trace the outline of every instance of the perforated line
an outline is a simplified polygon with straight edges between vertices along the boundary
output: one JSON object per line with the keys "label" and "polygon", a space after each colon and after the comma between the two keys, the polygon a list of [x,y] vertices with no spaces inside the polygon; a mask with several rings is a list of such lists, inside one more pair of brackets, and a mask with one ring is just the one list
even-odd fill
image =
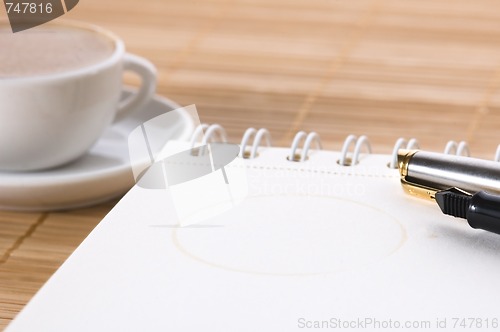
{"label": "perforated line", "polygon": [[399,178],[399,173],[394,175],[374,174],[350,173],[341,172],[324,170],[310,169],[291,168],[274,166],[268,166],[246,165],[232,165],[230,164],[226,167],[233,168],[241,168],[258,170],[273,171],[280,171],[299,172],[303,172],[328,175],[343,176],[369,177],[374,178]]}

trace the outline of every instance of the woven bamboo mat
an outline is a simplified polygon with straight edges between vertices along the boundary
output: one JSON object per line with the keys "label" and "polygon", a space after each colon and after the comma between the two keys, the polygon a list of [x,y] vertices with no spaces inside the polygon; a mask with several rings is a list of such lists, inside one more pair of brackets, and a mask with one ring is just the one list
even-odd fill
{"label": "woven bamboo mat", "polygon": [[[125,0],[85,0],[68,14],[68,18],[89,21],[114,31],[124,39],[129,52],[149,58],[159,69],[159,92],[185,105],[196,104],[202,121],[224,125],[232,141],[238,142],[247,127],[267,127],[272,133],[274,145],[288,146],[297,130],[316,131],[321,135],[325,148],[339,150],[345,137],[350,133],[369,136],[376,153],[390,153],[397,137],[417,138],[424,149],[442,151],[448,140],[468,141],[473,155],[492,159],[500,139],[497,133],[500,122],[500,2],[492,0],[391,0],[203,0],[149,0],[145,1]],[[62,213],[38,214],[0,213],[0,327],[5,326],[109,210],[113,202],[89,209]],[[134,78],[127,78],[128,82],[135,83]]]}

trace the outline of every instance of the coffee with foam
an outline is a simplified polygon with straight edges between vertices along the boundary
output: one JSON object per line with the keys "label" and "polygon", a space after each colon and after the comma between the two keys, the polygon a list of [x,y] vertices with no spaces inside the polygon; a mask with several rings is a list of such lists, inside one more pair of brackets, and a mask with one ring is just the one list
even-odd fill
{"label": "coffee with foam", "polygon": [[81,29],[70,27],[53,25],[40,27],[22,32],[14,33],[6,26],[0,26],[0,78],[28,77],[66,72],[91,66],[107,59],[112,55],[115,49],[114,41],[104,35],[91,30]]}

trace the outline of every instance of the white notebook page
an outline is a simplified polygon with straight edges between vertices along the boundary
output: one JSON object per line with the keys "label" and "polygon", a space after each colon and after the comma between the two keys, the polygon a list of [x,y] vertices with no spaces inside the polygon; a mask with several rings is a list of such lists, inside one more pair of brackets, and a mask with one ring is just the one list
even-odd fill
{"label": "white notebook page", "polygon": [[442,215],[436,204],[408,196],[401,189],[397,170],[387,168],[390,155],[364,155],[357,166],[345,167],[337,165],[340,154],[335,152],[311,152],[308,162],[300,163],[286,161],[288,149],[261,149],[258,159],[243,161],[248,183],[248,196],[232,210],[188,227],[177,227],[177,214],[168,190],[151,190],[135,187],[128,193],[62,266],[9,327],[8,331],[301,331],[319,322],[326,329],[333,329],[332,324],[348,321],[361,329],[377,327],[363,323],[383,324],[428,323],[433,331],[444,318],[450,331],[456,318],[486,318],[489,325],[500,316],[500,236],[482,231],[471,229],[465,221]]}

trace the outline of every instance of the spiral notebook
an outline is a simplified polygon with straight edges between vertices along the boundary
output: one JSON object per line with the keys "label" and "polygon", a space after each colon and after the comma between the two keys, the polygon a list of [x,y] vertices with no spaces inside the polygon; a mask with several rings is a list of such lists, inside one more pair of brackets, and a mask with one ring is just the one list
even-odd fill
{"label": "spiral notebook", "polygon": [[[247,188],[232,208],[185,227],[179,227],[175,203],[167,190],[151,190],[137,185],[126,195],[44,286],[6,331],[288,331],[347,327],[353,330],[408,326],[444,330],[467,324],[466,329],[473,329],[481,324],[483,329],[498,327],[500,297],[500,238],[496,235],[470,228],[461,220],[442,215],[435,204],[406,196],[400,187],[398,171],[394,167],[394,155],[371,155],[367,138],[350,136],[341,152],[319,150],[319,135],[299,133],[291,148],[266,147],[267,131],[250,129],[244,136],[240,156],[226,166],[228,187],[243,169]],[[255,144],[250,146],[251,137],[256,137]],[[394,150],[404,145],[399,140]]]}

